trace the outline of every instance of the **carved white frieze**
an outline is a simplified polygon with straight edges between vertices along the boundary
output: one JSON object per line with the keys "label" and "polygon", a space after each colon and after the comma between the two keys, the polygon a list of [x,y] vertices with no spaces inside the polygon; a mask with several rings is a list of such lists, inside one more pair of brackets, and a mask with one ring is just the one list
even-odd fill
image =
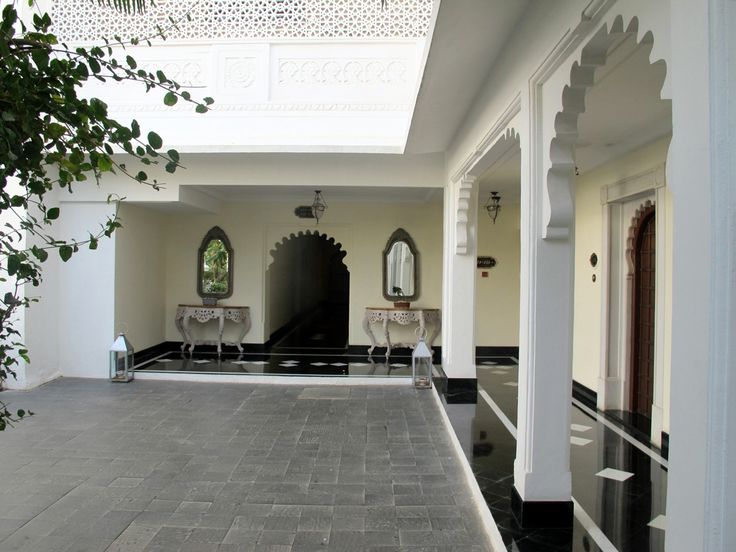
{"label": "carved white frieze", "polygon": [[374,59],[370,60],[356,59],[280,59],[278,66],[278,82],[280,86],[301,85],[376,85],[402,86],[407,85],[408,61],[398,59]]}
{"label": "carved white frieze", "polygon": [[206,83],[207,72],[204,64],[201,60],[183,59],[150,59],[140,64],[141,68],[149,72],[163,71],[166,76],[184,86],[204,86]]}
{"label": "carved white frieze", "polygon": [[225,88],[234,89],[242,89],[251,87],[254,83],[257,77],[257,60],[253,57],[225,57],[225,67],[224,84]]}

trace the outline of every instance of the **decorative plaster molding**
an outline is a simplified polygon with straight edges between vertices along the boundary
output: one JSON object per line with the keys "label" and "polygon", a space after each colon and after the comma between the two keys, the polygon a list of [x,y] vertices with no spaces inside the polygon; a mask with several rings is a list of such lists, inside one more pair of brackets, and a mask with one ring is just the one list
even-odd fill
{"label": "decorative plaster molding", "polygon": [[184,86],[204,86],[206,83],[206,71],[202,60],[184,59],[161,59],[145,60],[141,65],[141,69],[150,72],[163,71],[167,77],[175,81]]}
{"label": "decorative plaster molding", "polygon": [[456,170],[452,174],[451,181],[456,182],[472,170],[476,164],[484,155],[506,131],[514,117],[520,113],[521,103],[521,95],[517,94],[477,144],[471,153],[467,156]]}
{"label": "decorative plaster molding", "polygon": [[601,187],[601,204],[604,205],[609,203],[620,202],[630,199],[635,196],[647,193],[666,186],[666,170],[664,163],[635,175],[620,180],[614,183],[607,185]]}
{"label": "decorative plaster molding", "polygon": [[225,72],[224,87],[228,89],[243,89],[252,86],[256,79],[256,73],[257,61],[255,57],[225,57]]}
{"label": "decorative plaster molding", "polygon": [[282,86],[297,85],[326,85],[330,86],[349,85],[407,85],[408,60],[400,59],[361,59],[317,58],[304,59],[298,58],[285,58],[278,61],[278,84]]}
{"label": "decorative plaster molding", "polygon": [[471,214],[470,212],[473,207],[472,203],[473,188],[476,181],[476,177],[469,177],[467,176],[460,181],[458,188],[456,216],[455,249],[456,254],[463,255],[468,254],[469,238],[469,227]]}

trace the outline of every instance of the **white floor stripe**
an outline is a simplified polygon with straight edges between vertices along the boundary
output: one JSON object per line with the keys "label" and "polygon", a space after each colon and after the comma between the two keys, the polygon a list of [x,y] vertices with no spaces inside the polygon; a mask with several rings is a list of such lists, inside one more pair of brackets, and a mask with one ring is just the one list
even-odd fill
{"label": "white floor stripe", "polygon": [[575,398],[572,399],[573,404],[582,410],[587,414],[591,416],[611,430],[618,434],[634,446],[646,454],[666,468],[668,468],[668,462],[660,455],[653,451],[648,447],[637,440],[627,433],[622,429],[611,422],[602,415],[598,414]]}
{"label": "white floor stripe", "polygon": [[573,497],[572,499],[574,506],[574,514],[576,518],[590,535],[594,541],[603,552],[619,552],[612,543],[611,543],[602,531]]}
{"label": "white floor stripe", "polygon": [[482,387],[478,387],[478,393],[486,402],[499,419],[514,438],[515,440],[517,437],[517,432],[515,427],[502,411],[498,405],[492,399],[488,394]]}
{"label": "white floor stripe", "polygon": [[505,552],[506,548],[499,530],[491,514],[473,471],[452,426],[444,406],[437,392],[433,388],[432,393],[436,401],[442,417],[447,432],[458,456],[464,472],[467,484],[470,488],[480,517],[487,535],[491,543],[492,549],[496,552]]}
{"label": "white floor stripe", "polygon": [[[574,516],[582,525],[600,549],[604,552],[619,552],[601,530],[572,496],[574,507]],[[515,439],[517,438],[517,429],[509,419],[483,388],[479,386],[478,393],[486,402],[502,423]]]}

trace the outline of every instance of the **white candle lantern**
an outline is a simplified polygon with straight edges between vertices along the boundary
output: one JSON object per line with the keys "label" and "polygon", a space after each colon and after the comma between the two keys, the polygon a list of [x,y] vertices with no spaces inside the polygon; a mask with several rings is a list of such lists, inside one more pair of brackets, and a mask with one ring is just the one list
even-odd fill
{"label": "white candle lantern", "polygon": [[134,350],[132,346],[125,336],[122,332],[115,340],[110,349],[110,381],[115,382],[128,382],[134,379],[134,374],[133,370],[134,362]]}
{"label": "white candle lantern", "polygon": [[432,388],[433,354],[425,342],[423,337],[419,337],[419,341],[415,347],[412,356],[412,375],[413,383],[416,388]]}

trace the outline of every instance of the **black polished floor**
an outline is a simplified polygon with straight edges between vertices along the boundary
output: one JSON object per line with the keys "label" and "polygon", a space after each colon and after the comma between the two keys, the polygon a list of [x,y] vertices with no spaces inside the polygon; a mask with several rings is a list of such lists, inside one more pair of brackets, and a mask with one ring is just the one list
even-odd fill
{"label": "black polished floor", "polygon": [[246,353],[242,354],[227,352],[220,355],[206,351],[193,353],[177,351],[169,352],[141,364],[135,369],[144,372],[175,372],[240,374],[244,376],[253,375],[331,376],[392,377],[411,377],[411,357],[393,354],[388,360],[382,356],[373,357],[331,353],[327,351],[299,349],[292,352]]}
{"label": "black polished floor", "polygon": [[508,549],[522,551],[664,551],[667,463],[656,450],[645,446],[615,425],[575,400],[572,414],[571,437],[571,460],[573,497],[576,502],[574,527],[570,530],[548,529],[524,530],[519,527],[511,512],[510,499],[513,482],[513,466],[516,444],[514,435],[516,422],[518,366],[504,358],[478,358],[478,404],[446,404],[449,416]]}

